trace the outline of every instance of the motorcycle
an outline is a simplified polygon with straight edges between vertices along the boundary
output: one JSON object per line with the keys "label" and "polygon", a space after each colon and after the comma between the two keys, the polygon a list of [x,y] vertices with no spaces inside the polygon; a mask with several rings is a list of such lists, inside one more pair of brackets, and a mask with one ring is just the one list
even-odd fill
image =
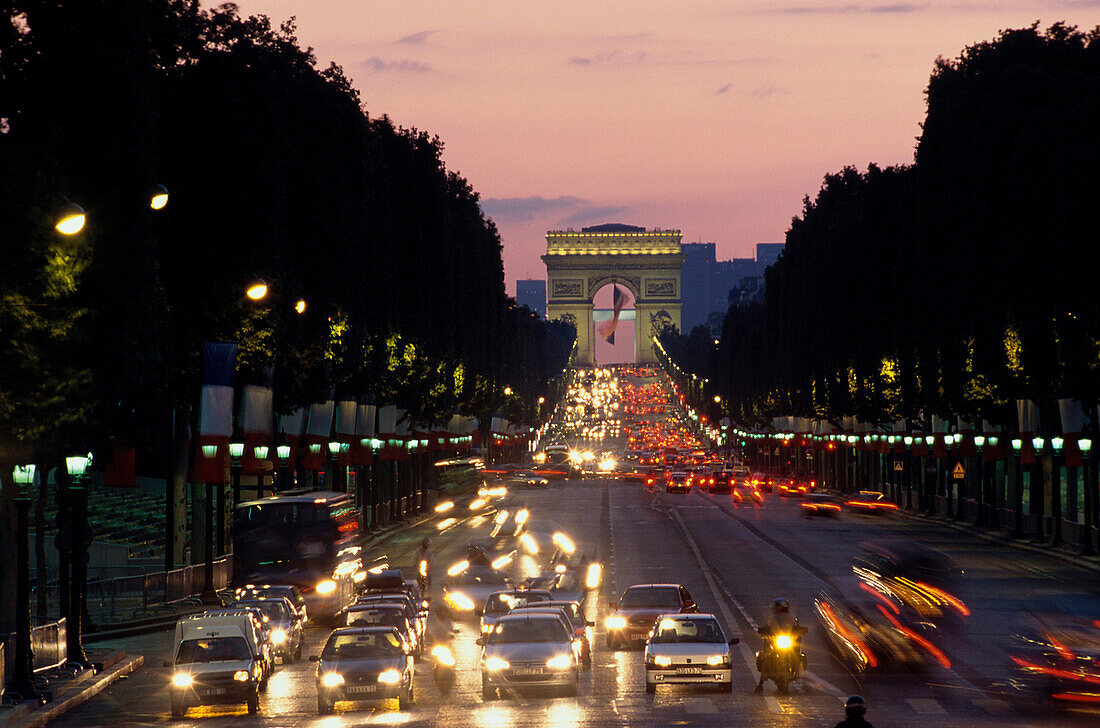
{"label": "motorcycle", "polygon": [[448,646],[441,644],[436,644],[431,650],[433,680],[436,687],[442,695],[449,695],[455,680],[455,656]]}
{"label": "motorcycle", "polygon": [[795,619],[791,630],[774,630],[767,628],[759,628],[757,632],[767,639],[767,646],[756,654],[756,663],[763,680],[772,680],[776,685],[779,694],[787,694],[791,682],[801,678],[806,668],[806,655],[801,649],[801,637],[809,630],[799,625]]}

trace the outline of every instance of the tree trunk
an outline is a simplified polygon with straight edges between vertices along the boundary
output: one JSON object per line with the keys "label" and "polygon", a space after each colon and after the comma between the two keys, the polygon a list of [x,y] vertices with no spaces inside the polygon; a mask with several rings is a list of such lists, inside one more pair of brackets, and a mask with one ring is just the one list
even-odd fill
{"label": "tree trunk", "polygon": [[171,452],[169,477],[166,482],[165,511],[165,569],[169,571],[183,565],[186,528],[186,484],[189,466],[189,411],[176,410],[173,415]]}

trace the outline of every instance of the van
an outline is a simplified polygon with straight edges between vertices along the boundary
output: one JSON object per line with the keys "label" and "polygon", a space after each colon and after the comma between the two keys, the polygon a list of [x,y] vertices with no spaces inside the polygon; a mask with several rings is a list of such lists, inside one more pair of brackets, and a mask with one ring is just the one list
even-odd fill
{"label": "van", "polygon": [[182,619],[177,622],[173,647],[173,660],[164,664],[173,668],[169,689],[172,716],[178,718],[184,715],[188,707],[195,705],[234,703],[245,702],[250,715],[258,711],[260,686],[264,676],[262,647],[257,640],[257,631],[250,615],[239,613],[225,616],[211,616],[201,615]]}

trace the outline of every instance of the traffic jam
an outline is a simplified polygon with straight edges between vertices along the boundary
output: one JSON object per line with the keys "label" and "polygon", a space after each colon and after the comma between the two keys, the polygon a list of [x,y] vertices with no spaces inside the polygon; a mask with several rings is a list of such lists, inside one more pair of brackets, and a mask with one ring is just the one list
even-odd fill
{"label": "traffic jam", "polygon": [[[460,676],[473,681],[481,702],[579,695],[598,648],[617,654],[632,649],[643,691],[654,695],[662,685],[735,690],[735,666],[744,653],[743,634],[726,616],[703,612],[686,585],[674,582],[609,584],[599,548],[578,545],[577,531],[538,512],[537,499],[610,480],[637,490],[652,502],[676,504],[687,494],[703,494],[714,507],[749,516],[778,502],[794,504],[806,519],[890,519],[896,506],[878,492],[834,493],[811,474],[753,469],[738,460],[736,451],[718,447],[659,370],[646,366],[579,370],[527,461],[486,465],[477,457],[454,462],[476,474],[476,490],[443,498],[422,526],[416,552],[391,561],[384,544],[370,547],[346,535],[347,493],[280,494],[243,506],[272,535],[271,514],[289,505],[311,514],[289,527],[294,538],[321,542],[313,572],[302,561],[260,555],[253,570],[238,566],[237,585],[222,607],[180,619],[175,629],[166,702],[173,717],[201,717],[204,706],[229,704],[256,714],[273,675],[301,660],[311,663],[317,715],[379,707],[409,712],[426,690],[437,700],[447,700]],[[750,643],[758,690],[785,696],[805,679],[809,666],[802,642],[809,628],[820,631],[836,661],[857,677],[953,666],[944,641],[965,628],[971,611],[959,594],[964,571],[945,554],[916,544],[888,547],[865,544],[851,562],[851,580],[819,590],[802,625],[780,597]],[[1092,656],[1100,623],[1084,624],[1055,611],[1033,616],[1034,629],[1011,657],[1019,685],[1046,697],[1071,696],[1086,700],[1100,691],[1100,673]]]}

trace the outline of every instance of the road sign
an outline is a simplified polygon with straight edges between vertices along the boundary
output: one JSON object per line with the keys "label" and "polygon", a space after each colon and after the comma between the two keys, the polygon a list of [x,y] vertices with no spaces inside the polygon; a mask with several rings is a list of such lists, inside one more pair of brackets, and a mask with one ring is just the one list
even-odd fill
{"label": "road sign", "polygon": [[963,466],[961,462],[958,462],[952,472],[953,479],[965,479],[966,474]]}
{"label": "road sign", "polygon": [[893,470],[896,472],[901,472],[904,470],[904,466],[903,461],[897,460],[893,462]]}

